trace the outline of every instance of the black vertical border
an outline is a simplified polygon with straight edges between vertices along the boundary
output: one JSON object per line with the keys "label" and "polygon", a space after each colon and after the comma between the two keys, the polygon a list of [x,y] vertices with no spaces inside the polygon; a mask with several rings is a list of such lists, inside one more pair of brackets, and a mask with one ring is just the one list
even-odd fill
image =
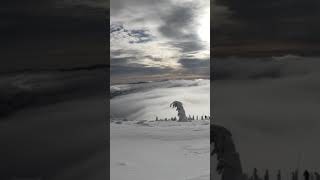
{"label": "black vertical border", "polygon": [[110,77],[111,79],[110,70],[110,24],[110,0],[107,0],[107,4],[105,16],[105,33],[106,31],[105,40],[106,56],[107,70],[106,75],[107,73],[106,84],[106,129],[106,151],[107,149],[106,156],[106,175],[109,180],[110,178]]}
{"label": "black vertical border", "polygon": [[[210,120],[210,124],[213,123],[214,119],[214,95],[213,97],[214,91],[214,60],[213,56],[214,52],[213,53],[214,42],[214,38],[213,17],[213,1],[210,0],[210,40],[210,115],[211,119]],[[210,152],[210,180],[211,180],[215,179],[213,178],[214,168],[212,163],[213,159]],[[210,127],[210,149],[214,149],[211,146],[213,146],[212,142],[211,133],[211,129]]]}

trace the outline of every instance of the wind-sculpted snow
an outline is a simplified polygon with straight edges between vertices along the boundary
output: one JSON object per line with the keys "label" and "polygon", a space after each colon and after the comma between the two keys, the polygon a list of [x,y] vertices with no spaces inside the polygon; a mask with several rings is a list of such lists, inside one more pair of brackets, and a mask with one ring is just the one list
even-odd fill
{"label": "wind-sculpted snow", "polygon": [[171,103],[170,106],[170,107],[175,108],[176,108],[176,109],[178,113],[179,120],[177,121],[184,122],[188,121],[188,120],[186,116],[185,111],[183,107],[183,104],[182,103],[178,101],[175,101]]}
{"label": "wind-sculpted snow", "polygon": [[178,101],[183,102],[183,104],[187,117],[192,116],[198,116],[198,118],[205,115],[210,115],[210,80],[199,80],[173,80],[158,82],[141,83],[137,84],[115,85],[110,88],[115,92],[111,92],[111,94],[116,92],[121,95],[114,96],[111,100],[110,103],[111,112],[110,113],[112,118],[116,118],[132,120],[154,120],[158,117],[160,119],[175,117],[177,116],[177,112],[168,106],[174,101]]}

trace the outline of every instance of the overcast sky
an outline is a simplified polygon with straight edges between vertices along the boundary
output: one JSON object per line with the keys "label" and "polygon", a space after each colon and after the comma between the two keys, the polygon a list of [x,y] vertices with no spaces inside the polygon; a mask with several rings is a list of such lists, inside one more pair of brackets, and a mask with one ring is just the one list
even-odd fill
{"label": "overcast sky", "polygon": [[218,56],[228,56],[232,55],[251,56],[263,56],[292,54],[305,55],[320,55],[320,38],[319,34],[320,26],[318,22],[320,11],[320,1],[316,0],[265,0],[261,1],[243,0],[213,0],[211,7],[211,14],[213,18],[213,26],[212,31],[214,34],[214,51],[213,55]]}
{"label": "overcast sky", "polygon": [[157,1],[149,0],[111,0],[110,33],[111,55],[111,68],[112,78],[117,78],[129,75],[139,76],[141,80],[145,78],[153,76],[174,77],[180,75],[203,75],[208,77],[209,73],[210,41],[210,6],[208,0],[161,0]]}
{"label": "overcast sky", "polygon": [[0,2],[0,12],[1,16],[0,29],[0,53],[1,65],[0,72],[4,72],[25,69],[37,69],[85,66],[96,64],[107,64],[106,49],[107,49],[105,35],[106,31],[106,13],[108,10],[108,1],[104,0],[81,1],[79,0],[29,0],[22,1],[14,0],[5,0]]}

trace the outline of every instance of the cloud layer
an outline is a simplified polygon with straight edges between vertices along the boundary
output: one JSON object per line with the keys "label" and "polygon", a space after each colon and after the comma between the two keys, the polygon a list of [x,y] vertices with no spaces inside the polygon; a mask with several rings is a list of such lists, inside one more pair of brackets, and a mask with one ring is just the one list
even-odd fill
{"label": "cloud layer", "polygon": [[233,0],[216,0],[212,2],[212,32],[214,35],[214,40],[216,55],[232,55],[252,56],[253,52],[257,56],[278,54],[283,55],[287,53],[297,52],[302,55],[319,55],[320,50],[319,46],[320,38],[319,33],[320,27],[317,22],[320,14],[320,2],[316,0],[310,0],[306,1],[294,0],[289,1],[285,0],[269,0],[257,1],[245,0],[241,1]]}
{"label": "cloud layer", "polygon": [[122,96],[117,96],[111,99],[110,104],[111,104],[110,108],[111,117],[132,120],[155,120],[156,116],[163,119],[177,116],[177,112],[168,106],[175,100],[181,101],[184,105],[187,115],[195,115],[201,116],[210,114],[210,80],[171,80],[169,81],[137,84],[117,85],[111,87],[111,92],[116,95],[120,95]]}
{"label": "cloud layer", "polygon": [[[141,0],[131,1],[119,0],[121,1],[111,1],[110,33],[111,55],[111,69],[113,75],[121,74],[131,74],[126,71],[138,68],[146,71],[150,68],[154,69],[153,74],[157,74],[172,73],[170,74],[184,73],[190,69],[197,68],[203,68],[203,63],[196,63],[209,61],[209,44],[210,40],[209,25],[209,1],[176,1],[172,0],[150,1],[145,1]],[[196,67],[184,66],[181,60],[196,64]],[[208,66],[206,72],[208,74]]]}
{"label": "cloud layer", "polygon": [[225,125],[232,131],[243,162],[244,169],[249,173],[255,167],[262,171],[267,168],[274,172],[278,169],[285,171],[296,168],[299,154],[302,154],[302,158],[301,169],[307,168],[318,171],[319,153],[320,147],[317,142],[319,135],[320,126],[319,122],[320,114],[318,110],[320,85],[318,85],[320,75],[318,70],[320,66],[319,57],[303,57],[289,55],[280,57],[260,58],[226,58],[217,60],[214,68],[215,79],[211,84],[214,88],[211,94],[212,110],[216,123]]}

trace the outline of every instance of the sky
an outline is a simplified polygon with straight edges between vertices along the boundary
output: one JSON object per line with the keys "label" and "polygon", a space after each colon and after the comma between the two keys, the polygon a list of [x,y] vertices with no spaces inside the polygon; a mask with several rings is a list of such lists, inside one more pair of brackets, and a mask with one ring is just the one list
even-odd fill
{"label": "sky", "polygon": [[307,0],[303,1],[299,0],[265,0],[261,1],[245,0],[240,1],[234,0],[213,0],[211,5],[212,27],[211,31],[214,37],[212,45],[213,49],[213,56],[243,56],[250,57],[293,54],[308,56],[314,56],[319,55],[320,49],[319,43],[320,39],[319,33],[320,27],[318,21],[320,13],[320,2],[316,0]]}
{"label": "sky", "polygon": [[26,69],[49,69],[88,66],[98,64],[108,64],[107,51],[108,47],[106,41],[106,16],[108,13],[109,2],[104,0],[81,1],[79,0],[28,0],[24,1],[12,0],[5,0],[0,3],[1,24],[0,22],[0,36],[1,42],[0,46],[1,62],[0,72],[9,72]]}
{"label": "sky", "polygon": [[[27,0],[22,2],[15,0],[3,0],[1,4],[0,12],[2,16],[0,25],[1,49],[1,59],[3,63],[0,72],[12,71],[22,69],[30,69],[66,67],[108,63],[110,59],[106,58],[108,46],[107,39],[105,35],[106,29],[110,26],[105,24],[105,20],[109,18],[108,13],[109,1],[99,0],[88,1],[72,0],[60,0],[56,1],[48,0]],[[317,22],[319,14],[319,0],[308,0],[304,1],[298,0],[273,0],[256,2],[249,0],[238,1],[234,0],[211,0],[212,37],[214,40],[212,46],[214,56],[228,56],[232,55],[245,56],[262,56],[292,54],[311,56],[319,54],[319,26]],[[174,38],[179,38],[188,41],[193,38],[207,39],[205,33],[196,33],[208,28],[202,28],[194,22],[186,23],[189,18],[181,18],[185,20],[175,24],[173,9],[181,9],[176,13],[192,12],[196,9],[198,15],[199,8],[192,5],[192,1],[183,1],[183,5],[177,1],[153,1],[139,0],[127,1],[121,0],[111,2],[112,10],[111,17],[117,19],[116,25],[122,24],[129,30],[143,29],[148,37],[140,37],[140,40],[135,40],[140,46],[148,44],[150,53],[155,51],[154,46],[161,44],[163,57],[168,57],[175,60],[164,63],[159,63],[159,57],[148,56],[139,60],[139,64],[130,64],[139,70],[141,63],[151,62],[152,68],[148,66],[148,73],[166,72],[172,69],[167,66],[180,67],[203,67],[208,64],[204,61],[187,61],[183,55],[179,64],[178,57],[172,56],[179,51],[188,51],[192,48],[199,49],[199,41],[163,45],[163,41],[170,41]],[[132,20],[130,26],[126,18],[118,19],[125,15],[133,19],[138,18],[145,14],[140,24]],[[116,63],[119,69],[123,68],[127,70],[126,66],[121,66],[125,60],[120,58]],[[193,17],[193,13],[185,13],[184,15],[178,17]],[[156,27],[168,23],[172,24],[164,28]],[[117,58],[119,51],[114,51],[112,56]],[[196,5],[201,3],[207,1],[197,1]],[[183,23],[190,27],[185,29]],[[130,11],[126,10],[129,6],[132,7]],[[181,28],[188,32],[180,32]],[[199,19],[206,21],[207,17]],[[162,66],[160,69],[153,66]],[[131,13],[133,9],[138,12]],[[135,23],[137,27],[131,27]],[[124,10],[128,15],[123,14]],[[148,24],[151,27],[145,28]]]}
{"label": "sky", "polygon": [[111,0],[110,5],[110,43],[111,71],[112,79],[117,79],[126,78],[130,76],[140,80],[151,79],[156,77],[171,78],[182,76],[209,76],[210,40],[210,6],[208,0],[189,0],[185,1],[177,0],[162,0],[158,1],[134,0]]}

